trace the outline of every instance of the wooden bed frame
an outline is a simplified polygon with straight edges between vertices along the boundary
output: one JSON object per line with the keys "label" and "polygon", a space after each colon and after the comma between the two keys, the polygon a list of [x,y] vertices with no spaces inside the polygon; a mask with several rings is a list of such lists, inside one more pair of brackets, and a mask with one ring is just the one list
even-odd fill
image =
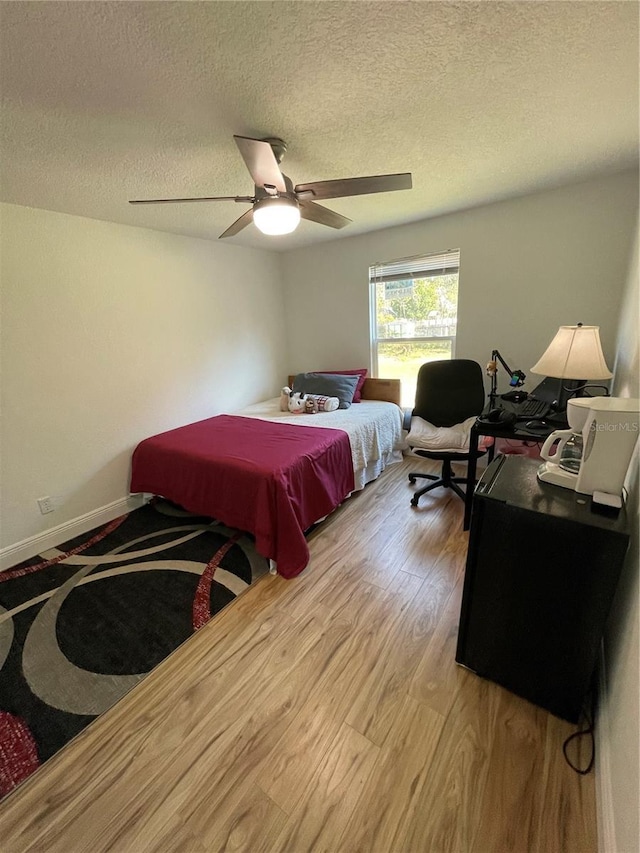
{"label": "wooden bed frame", "polygon": [[[362,399],[390,402],[400,406],[401,393],[400,380],[395,379],[367,378],[364,383],[361,394]],[[288,378],[289,387],[293,387],[294,375],[290,375]]]}

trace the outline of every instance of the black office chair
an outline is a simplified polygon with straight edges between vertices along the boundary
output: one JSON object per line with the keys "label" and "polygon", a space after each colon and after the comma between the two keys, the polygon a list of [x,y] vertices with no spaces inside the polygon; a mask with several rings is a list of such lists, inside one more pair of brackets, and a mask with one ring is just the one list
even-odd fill
{"label": "black office chair", "polygon": [[[415,405],[411,415],[419,417],[436,427],[452,427],[483,411],[485,395],[482,369],[477,362],[465,359],[453,359],[425,363],[420,367],[417,381]],[[410,504],[416,508],[421,496],[438,487],[450,488],[464,501],[465,493],[458,484],[467,482],[467,477],[454,477],[450,463],[458,461],[470,461],[471,453],[463,451],[446,451],[422,446],[411,446],[414,453],[429,459],[442,461],[441,476],[418,472],[408,474],[410,483],[414,484],[418,477],[434,481],[414,493]],[[474,455],[476,459],[486,453],[486,448],[480,448]]]}

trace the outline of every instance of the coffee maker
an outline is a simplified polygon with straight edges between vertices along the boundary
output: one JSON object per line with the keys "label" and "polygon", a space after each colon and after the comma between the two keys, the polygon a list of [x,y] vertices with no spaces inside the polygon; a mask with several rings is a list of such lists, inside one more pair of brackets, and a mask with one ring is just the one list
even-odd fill
{"label": "coffee maker", "polygon": [[[538,479],[588,495],[598,492],[620,497],[640,429],[640,399],[611,397],[571,398],[567,404],[567,420],[571,429],[555,431],[549,435],[542,447],[540,454],[545,461],[538,470]],[[555,453],[551,453],[552,447],[558,442]]]}

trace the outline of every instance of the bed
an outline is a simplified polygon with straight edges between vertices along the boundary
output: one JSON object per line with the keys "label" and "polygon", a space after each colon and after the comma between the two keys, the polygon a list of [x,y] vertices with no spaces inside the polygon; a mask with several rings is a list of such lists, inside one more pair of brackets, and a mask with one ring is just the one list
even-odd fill
{"label": "bed", "polygon": [[158,494],[189,510],[253,534],[258,552],[275,563],[278,573],[287,578],[296,576],[308,565],[309,551],[304,532],[330,513],[347,497],[379,476],[386,466],[402,459],[402,414],[399,408],[399,380],[367,379],[361,389],[362,401],[346,409],[309,415],[281,412],[279,397],[259,403],[232,414],[223,414],[147,438],[136,447],[132,460],[131,492]]}

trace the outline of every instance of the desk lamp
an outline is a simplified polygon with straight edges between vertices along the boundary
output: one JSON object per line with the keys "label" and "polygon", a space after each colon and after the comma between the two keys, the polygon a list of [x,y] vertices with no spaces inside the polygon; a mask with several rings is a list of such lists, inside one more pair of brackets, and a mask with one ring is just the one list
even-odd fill
{"label": "desk lamp", "polygon": [[565,411],[567,399],[571,396],[581,396],[587,385],[587,379],[608,379],[613,376],[606,364],[601,345],[598,326],[587,326],[580,323],[574,326],[561,326],[544,353],[535,365],[531,368],[531,372],[541,375],[568,381],[559,385],[559,396],[554,408]]}

